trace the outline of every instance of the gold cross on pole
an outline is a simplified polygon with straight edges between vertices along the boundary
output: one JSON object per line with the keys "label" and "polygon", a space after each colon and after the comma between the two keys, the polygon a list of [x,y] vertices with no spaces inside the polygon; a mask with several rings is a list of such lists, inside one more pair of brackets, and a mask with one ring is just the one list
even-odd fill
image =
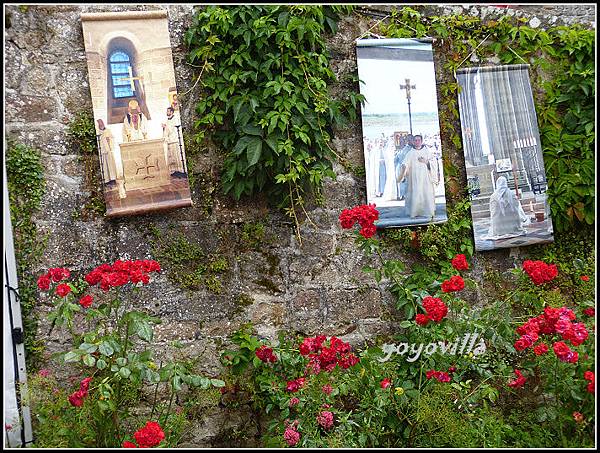
{"label": "gold cross on pole", "polygon": [[402,89],[406,89],[406,96],[409,101],[411,98],[411,88],[414,89],[416,89],[416,87],[413,83],[413,85],[410,84],[410,79],[406,78],[408,79],[405,79],[405,84],[400,84],[400,88]]}
{"label": "gold cross on pole", "polygon": [[129,77],[122,77],[118,79],[121,80],[129,80],[130,82],[131,91],[135,92],[135,89],[134,80],[138,80],[143,81],[143,76],[137,77],[133,77],[132,70],[132,68],[130,66],[128,67]]}

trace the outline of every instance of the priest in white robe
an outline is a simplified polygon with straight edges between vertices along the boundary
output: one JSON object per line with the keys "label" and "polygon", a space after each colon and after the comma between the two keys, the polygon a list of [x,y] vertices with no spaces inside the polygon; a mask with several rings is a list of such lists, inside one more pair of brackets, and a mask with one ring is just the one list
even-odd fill
{"label": "priest in white robe", "polygon": [[435,157],[428,146],[423,145],[423,140],[421,135],[414,135],[414,148],[408,152],[401,167],[400,175],[398,177],[399,183],[406,177],[406,211],[411,218],[422,217],[427,217],[433,219],[435,212],[435,186],[440,183],[437,177],[436,161]]}
{"label": "priest in white robe", "polygon": [[182,154],[180,150],[180,138],[178,132],[178,126],[181,127],[178,119],[174,114],[174,109],[171,107],[167,107],[167,120],[162,124],[163,130],[163,135],[165,147],[165,156],[169,169],[169,174],[174,175],[185,174],[182,160]]}

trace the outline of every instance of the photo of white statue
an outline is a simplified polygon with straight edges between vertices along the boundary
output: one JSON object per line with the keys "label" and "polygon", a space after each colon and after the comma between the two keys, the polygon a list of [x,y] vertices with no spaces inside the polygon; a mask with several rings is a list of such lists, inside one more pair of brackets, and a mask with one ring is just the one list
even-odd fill
{"label": "photo of white statue", "polygon": [[460,87],[459,106],[466,171],[471,201],[471,208],[476,250],[489,250],[549,242],[553,242],[553,227],[546,193],[547,185],[536,115],[528,71],[528,65],[510,65],[467,68],[457,70],[457,79]]}

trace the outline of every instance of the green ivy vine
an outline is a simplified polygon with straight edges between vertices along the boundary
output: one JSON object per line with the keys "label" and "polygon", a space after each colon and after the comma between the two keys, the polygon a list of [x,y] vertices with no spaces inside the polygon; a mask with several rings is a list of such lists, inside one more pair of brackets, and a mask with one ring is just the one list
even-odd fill
{"label": "green ivy vine", "polygon": [[46,245],[46,237],[42,238],[38,233],[36,224],[33,218],[39,208],[45,192],[45,186],[44,169],[39,151],[8,138],[6,153],[7,186],[8,190],[18,280],[19,284],[19,300],[22,311],[23,328],[25,340],[26,364],[29,369],[34,369],[43,346],[41,340],[36,340],[37,320],[33,313],[37,300],[37,286],[33,271],[33,267],[42,255]]}
{"label": "green ivy vine", "polygon": [[224,192],[232,195],[235,199],[263,191],[299,225],[299,208],[304,209],[306,195],[313,192],[318,198],[325,177],[336,178],[331,165],[337,155],[330,145],[333,127],[347,124],[347,119],[356,120],[356,107],[364,98],[355,92],[348,93],[346,100],[334,99],[327,89],[336,79],[329,65],[329,58],[324,39],[325,32],[335,32],[339,12],[350,12],[351,7],[328,7],[299,5],[283,6],[210,6],[198,11],[185,35],[185,42],[189,50],[189,63],[201,69],[197,80],[202,88],[201,100],[196,104],[195,139],[199,142],[209,135],[226,153],[221,180]]}
{"label": "green ivy vine", "polygon": [[[526,26],[527,19],[508,16],[484,19],[458,14],[442,16],[425,16],[413,8],[405,7],[391,12],[389,22],[381,25],[381,33],[391,37],[432,37],[444,70],[440,87],[440,116],[442,140],[458,153],[462,149],[457,103],[458,85],[451,75],[473,54],[481,61],[496,56],[501,64],[529,63],[548,183],[548,198],[556,231],[564,231],[595,222],[595,188],[594,165],[595,127],[595,71],[594,67],[595,31],[577,25],[552,27],[545,30]],[[450,195],[458,195],[458,174],[446,152],[444,163]]]}

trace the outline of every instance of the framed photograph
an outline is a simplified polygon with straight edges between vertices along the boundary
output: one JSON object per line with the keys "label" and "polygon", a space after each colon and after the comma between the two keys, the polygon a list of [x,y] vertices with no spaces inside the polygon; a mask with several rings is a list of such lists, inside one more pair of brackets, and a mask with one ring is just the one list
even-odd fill
{"label": "framed photograph", "polygon": [[381,216],[376,224],[379,228],[439,223],[447,221],[436,87],[431,39],[357,39],[357,60],[361,94],[366,98],[361,110],[366,174],[367,202],[375,204]]}
{"label": "framed photograph", "polygon": [[472,202],[471,211],[473,221],[476,250],[489,250],[501,248],[522,246],[553,241],[553,228],[546,193],[546,178],[537,120],[528,71],[528,65],[509,65],[459,69],[456,74],[460,88],[459,107],[467,178]]}
{"label": "framed photograph", "polygon": [[100,170],[108,216],[131,215],[192,205],[185,155],[166,10],[105,13],[90,13],[81,15],[100,162]]}

